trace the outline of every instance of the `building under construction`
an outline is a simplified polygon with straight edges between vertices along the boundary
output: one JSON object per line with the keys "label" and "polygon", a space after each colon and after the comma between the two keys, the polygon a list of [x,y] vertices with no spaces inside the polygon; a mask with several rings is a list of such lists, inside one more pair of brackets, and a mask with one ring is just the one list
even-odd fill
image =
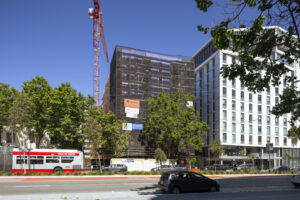
{"label": "building under construction", "polygon": [[[142,134],[142,121],[145,117],[146,113],[146,104],[145,99],[149,97],[157,95],[163,91],[167,93],[175,93],[180,90],[187,94],[194,94],[194,65],[189,57],[174,55],[169,55],[131,48],[119,46],[116,46],[110,66],[110,75],[109,79],[110,83],[109,98],[104,99],[109,102],[110,110],[116,114],[117,118],[125,120],[129,123],[140,125],[136,130],[134,127],[130,131],[131,137],[126,157],[152,157],[154,150],[147,147],[147,145]],[[124,99],[134,102],[138,102],[138,108],[125,108],[124,103]],[[137,110],[139,112],[131,114],[129,112]],[[104,95],[107,95],[108,90],[107,89]]]}

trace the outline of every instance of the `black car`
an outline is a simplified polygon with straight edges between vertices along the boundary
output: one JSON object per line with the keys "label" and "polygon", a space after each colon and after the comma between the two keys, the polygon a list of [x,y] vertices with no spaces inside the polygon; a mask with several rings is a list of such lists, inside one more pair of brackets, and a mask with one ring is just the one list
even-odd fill
{"label": "black car", "polygon": [[220,186],[216,180],[213,180],[201,174],[193,172],[187,171],[170,171],[162,174],[158,184],[161,191],[173,193],[189,192],[208,191],[220,191]]}
{"label": "black car", "polygon": [[290,168],[286,166],[282,166],[275,169],[277,171],[289,171],[290,169]]}

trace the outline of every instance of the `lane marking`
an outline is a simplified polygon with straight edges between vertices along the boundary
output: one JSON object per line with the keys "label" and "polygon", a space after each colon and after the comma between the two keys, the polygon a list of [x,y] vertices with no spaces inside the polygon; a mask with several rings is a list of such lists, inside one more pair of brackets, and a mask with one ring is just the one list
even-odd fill
{"label": "lane marking", "polygon": [[24,186],[14,186],[20,188],[24,188],[37,187],[52,187],[49,185],[28,185]]}

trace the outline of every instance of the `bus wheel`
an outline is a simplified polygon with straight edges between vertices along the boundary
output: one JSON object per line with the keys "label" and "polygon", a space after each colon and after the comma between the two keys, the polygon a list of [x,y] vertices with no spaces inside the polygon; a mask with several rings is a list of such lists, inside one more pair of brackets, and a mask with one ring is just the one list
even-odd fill
{"label": "bus wheel", "polygon": [[63,171],[61,167],[56,167],[53,169],[53,173],[62,172]]}

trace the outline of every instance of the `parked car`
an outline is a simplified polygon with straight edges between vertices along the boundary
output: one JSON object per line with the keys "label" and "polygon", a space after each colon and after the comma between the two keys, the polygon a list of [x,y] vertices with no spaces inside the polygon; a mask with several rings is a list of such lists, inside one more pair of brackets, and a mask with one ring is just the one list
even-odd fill
{"label": "parked car", "polygon": [[286,166],[282,166],[275,169],[277,171],[289,171],[290,169],[290,168]]}
{"label": "parked car", "polygon": [[247,164],[243,164],[236,166],[236,168],[234,169],[239,170],[244,170],[255,169],[255,165],[254,167],[253,164],[245,163]]}
{"label": "parked car", "polygon": [[205,167],[204,170],[224,170],[224,171],[229,169],[229,166],[225,165],[217,164],[213,164],[215,165],[210,165]]}
{"label": "parked car", "polygon": [[174,168],[177,170],[187,170],[187,166],[183,165],[176,165]]}
{"label": "parked car", "polygon": [[128,169],[126,165],[124,164],[113,164],[109,166],[104,168],[104,171],[118,172],[127,171]]}
{"label": "parked car", "polygon": [[300,187],[300,172],[298,172],[298,173],[292,176],[291,181],[294,185],[296,187]]}
{"label": "parked car", "polygon": [[151,171],[160,171],[164,172],[174,170],[176,169],[171,165],[161,165],[160,167],[152,168]]}
{"label": "parked car", "polygon": [[192,172],[188,171],[170,171],[162,174],[158,183],[160,190],[164,192],[176,193],[187,192],[208,191],[214,192],[216,191],[220,191],[220,186],[216,180],[209,179],[209,178],[199,173]]}

